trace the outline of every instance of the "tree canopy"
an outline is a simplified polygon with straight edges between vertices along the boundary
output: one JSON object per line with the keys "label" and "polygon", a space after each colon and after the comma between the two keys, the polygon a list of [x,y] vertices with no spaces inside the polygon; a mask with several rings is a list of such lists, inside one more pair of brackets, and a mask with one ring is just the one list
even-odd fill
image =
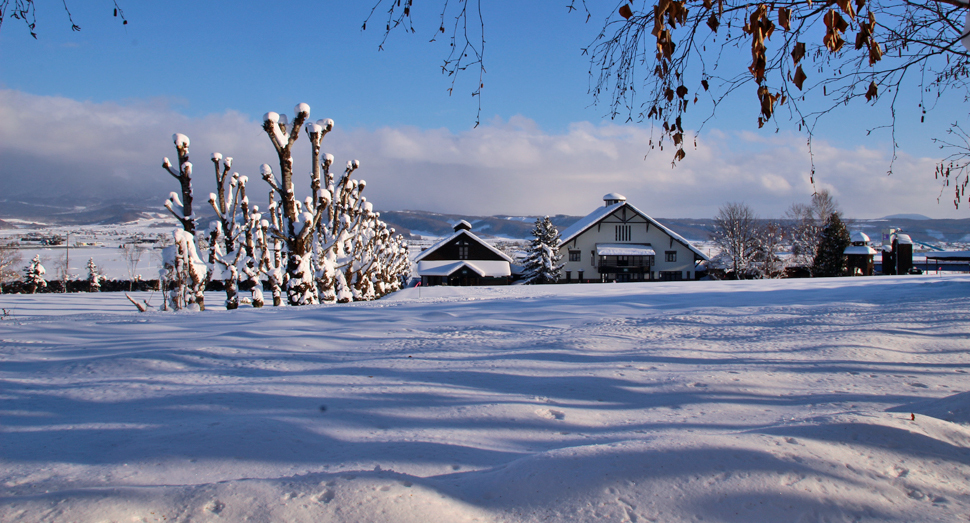
{"label": "tree canopy", "polygon": [[[31,36],[36,39],[38,36],[36,30],[36,17],[35,0],[0,0],[0,30],[5,19],[10,18],[22,21],[26,26]],[[75,23],[67,0],[61,0],[69,23],[73,31],[80,31],[81,27]],[[112,0],[113,8],[113,16],[120,19],[123,25],[129,24],[116,0]]]}
{"label": "tree canopy", "polygon": [[[651,122],[661,131],[651,147],[672,149],[673,165],[686,157],[694,136],[730,96],[735,95],[748,107],[752,125],[780,127],[783,120],[807,135],[810,148],[817,121],[851,103],[875,104],[881,100],[889,116],[887,127],[892,135],[893,159],[899,146],[895,137],[897,105],[912,102],[925,114],[947,90],[967,100],[970,96],[967,80],[970,75],[970,38],[966,29],[970,8],[967,0],[788,0],[757,2],[730,0],[622,0],[612,5],[592,42],[580,49],[590,57],[590,94],[596,103],[604,104],[610,117],[630,122]],[[447,36],[450,48],[441,68],[449,77],[472,68],[480,77],[472,94],[478,96],[484,86],[485,43],[482,12],[489,4],[481,0],[440,0],[440,25],[433,38]],[[955,190],[954,204],[958,207],[966,191],[970,141],[957,120],[937,141],[947,154],[937,169],[937,178]],[[415,31],[411,16],[414,0],[376,0],[368,21],[382,8],[386,14],[385,36],[396,30]],[[572,0],[564,8],[586,14],[588,22],[600,7]],[[709,113],[688,116],[688,110],[703,97],[711,99],[714,109]],[[919,100],[900,100],[900,88],[917,87]],[[966,117],[962,109],[953,118]]]}

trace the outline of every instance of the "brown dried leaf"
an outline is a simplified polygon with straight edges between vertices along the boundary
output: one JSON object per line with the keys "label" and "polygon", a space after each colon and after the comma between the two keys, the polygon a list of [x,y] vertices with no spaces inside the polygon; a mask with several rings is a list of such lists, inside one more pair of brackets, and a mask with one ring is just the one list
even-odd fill
{"label": "brown dried leaf", "polygon": [[836,0],[837,5],[839,6],[841,10],[845,13],[853,20],[855,19],[855,11],[852,5],[851,0]]}
{"label": "brown dried leaf", "polygon": [[871,66],[882,59],[883,53],[880,46],[878,42],[871,40],[870,44],[869,65]]}
{"label": "brown dried leaf", "polygon": [[867,93],[865,95],[867,101],[871,101],[873,99],[878,97],[878,88],[874,81],[872,81],[869,86]]}
{"label": "brown dried leaf", "polygon": [[682,85],[677,88],[676,93],[679,98],[684,99],[688,93],[688,88]]}
{"label": "brown dried leaf", "polygon": [[806,47],[805,43],[801,42],[796,42],[796,43],[791,54],[793,59],[794,65],[798,65],[799,63],[806,54]]}
{"label": "brown dried leaf", "polygon": [[778,97],[778,94],[772,95],[766,86],[761,86],[758,90],[758,95],[761,102],[761,112],[766,122],[773,115],[773,109]]}
{"label": "brown dried leaf", "polygon": [[632,9],[629,4],[625,4],[619,8],[619,14],[626,19],[630,19],[633,15]]}
{"label": "brown dried leaf", "polygon": [[686,152],[682,149],[677,149],[679,150],[675,153],[674,162],[681,161],[685,158],[686,154]]}
{"label": "brown dried leaf", "polygon": [[683,134],[678,132],[673,135],[673,139],[675,146],[679,146],[683,141]]}
{"label": "brown dried leaf", "polygon": [[792,8],[788,8],[778,7],[778,15],[779,25],[786,31],[790,31],[790,25],[792,12]]}
{"label": "brown dried leaf", "polygon": [[823,39],[823,44],[833,53],[838,51],[844,43],[841,35],[848,26],[847,22],[842,18],[840,14],[833,9],[831,9],[824,15],[823,20],[826,27],[826,33]]}
{"label": "brown dried leaf", "polygon": [[803,89],[803,84],[807,77],[802,68],[800,64],[796,70],[795,75],[793,81],[798,89],[801,90]]}
{"label": "brown dried leaf", "polygon": [[711,9],[713,8],[713,4],[712,0],[703,0],[703,5],[705,9]]}
{"label": "brown dried leaf", "polygon": [[714,32],[716,33],[718,28],[720,24],[719,20],[716,14],[712,13],[707,22],[708,27]]}
{"label": "brown dried leaf", "polygon": [[673,101],[675,94],[673,90],[674,89],[668,88],[665,91],[665,97],[668,102],[669,102]]}

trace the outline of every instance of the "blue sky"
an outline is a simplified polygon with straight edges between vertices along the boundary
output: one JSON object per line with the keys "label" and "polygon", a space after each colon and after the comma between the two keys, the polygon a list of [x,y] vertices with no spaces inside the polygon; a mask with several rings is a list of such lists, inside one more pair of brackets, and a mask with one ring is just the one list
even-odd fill
{"label": "blue sky", "polygon": [[[384,18],[379,9],[365,32],[359,28],[372,6],[367,2],[168,2],[163,4],[121,1],[129,25],[111,17],[111,2],[69,3],[81,32],[71,32],[60,2],[38,4],[38,40],[31,39],[18,20],[7,19],[0,31],[0,116],[0,178],[10,194],[25,196],[55,187],[71,194],[108,192],[134,198],[158,196],[160,202],[174,186],[158,166],[162,156],[173,156],[170,134],[183,131],[192,138],[195,164],[215,150],[236,157],[240,173],[252,174],[275,157],[258,125],[265,111],[290,112],[299,101],[311,104],[313,118],[334,118],[338,131],[326,143],[339,161],[358,157],[376,207],[488,214],[586,214],[606,192],[619,191],[648,213],[662,217],[710,217],[727,201],[745,201],[763,216],[780,216],[791,203],[807,201],[812,191],[805,137],[782,119],[781,130],[756,128],[756,107],[742,94],[735,95],[699,135],[699,145],[678,168],[670,169],[670,151],[649,153],[650,127],[603,120],[608,106],[590,106],[588,60],[579,51],[593,40],[608,12],[596,12],[588,24],[584,13],[568,13],[562,3],[491,1],[484,5],[487,71],[482,101],[482,126],[473,130],[478,101],[471,96],[478,75],[470,71],[459,77],[453,95],[447,95],[452,81],[439,73],[449,39],[428,43],[438,24],[439,3],[418,1],[415,6],[416,34],[394,33],[380,52]],[[966,218],[966,209],[953,211],[948,192],[937,205],[938,187],[931,171],[938,152],[929,137],[941,134],[956,105],[965,116],[965,106],[949,99],[920,126],[914,93],[903,93],[899,112],[901,157],[892,177],[886,177],[890,152],[885,131],[866,136],[867,127],[886,120],[885,109],[856,106],[818,128],[816,147],[817,186],[832,190],[849,217],[870,218],[896,213],[920,213],[935,217]],[[710,109],[703,102],[689,112],[697,126]],[[199,192],[208,192],[208,171],[196,175]]]}

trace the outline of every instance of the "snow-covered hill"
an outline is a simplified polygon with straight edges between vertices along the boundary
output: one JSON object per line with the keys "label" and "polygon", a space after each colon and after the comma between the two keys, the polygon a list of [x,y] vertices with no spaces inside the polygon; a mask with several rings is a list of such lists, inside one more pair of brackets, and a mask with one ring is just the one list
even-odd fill
{"label": "snow-covered hill", "polygon": [[926,276],[731,282],[688,282],[520,287],[411,289],[377,302],[303,308],[140,314],[119,294],[0,296],[0,467],[0,521],[19,521],[443,521],[732,521],[964,521],[970,512],[970,335],[970,276]]}

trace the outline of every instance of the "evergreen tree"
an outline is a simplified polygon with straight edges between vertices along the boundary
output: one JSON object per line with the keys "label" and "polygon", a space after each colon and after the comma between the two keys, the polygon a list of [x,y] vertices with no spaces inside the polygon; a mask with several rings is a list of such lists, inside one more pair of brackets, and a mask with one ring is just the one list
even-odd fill
{"label": "evergreen tree", "polygon": [[90,258],[87,264],[88,274],[87,280],[89,283],[89,292],[99,292],[101,288],[101,281],[105,279],[100,270],[96,265],[92,258]]}
{"label": "evergreen tree", "polygon": [[528,284],[535,284],[556,283],[560,276],[560,272],[564,264],[561,263],[563,256],[559,252],[560,235],[556,227],[552,223],[548,216],[541,219],[537,218],[532,233],[534,238],[531,242],[526,261],[524,275],[524,281]]}
{"label": "evergreen tree", "polygon": [[822,277],[842,276],[846,268],[846,259],[844,253],[845,249],[852,244],[849,233],[838,213],[832,213],[826,222],[816,253],[812,270],[813,276]]}
{"label": "evergreen tree", "polygon": [[46,288],[47,283],[44,277],[47,271],[41,263],[39,255],[35,255],[28,266],[24,268],[25,284],[28,293],[32,294],[41,288]]}

